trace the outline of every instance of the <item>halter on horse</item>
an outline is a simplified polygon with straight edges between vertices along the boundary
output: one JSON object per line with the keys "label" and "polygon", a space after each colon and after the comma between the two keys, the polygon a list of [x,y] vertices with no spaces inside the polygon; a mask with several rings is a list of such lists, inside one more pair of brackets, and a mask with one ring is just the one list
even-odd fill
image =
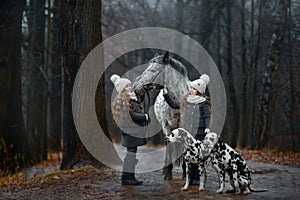
{"label": "halter on horse", "polygon": [[[149,99],[148,91],[152,90],[154,93],[155,102],[154,103],[154,111],[156,118],[161,125],[162,126],[162,130],[165,136],[171,133],[172,130],[179,127],[180,118],[180,114],[178,109],[172,109],[167,103],[164,99],[161,89],[165,86],[168,87],[170,97],[175,99],[180,102],[185,94],[188,93],[189,87],[189,81],[187,75],[187,71],[184,65],[178,61],[173,58],[169,57],[169,52],[167,52],[163,55],[157,56],[151,59],[149,65],[145,71],[141,75],[137,77],[135,82],[133,85],[133,89],[137,95],[144,99],[146,95]],[[172,153],[174,153],[174,150],[171,145],[167,145],[167,150],[164,171],[165,176],[164,179],[168,180],[172,179],[172,174],[171,172],[173,167],[172,162]]]}

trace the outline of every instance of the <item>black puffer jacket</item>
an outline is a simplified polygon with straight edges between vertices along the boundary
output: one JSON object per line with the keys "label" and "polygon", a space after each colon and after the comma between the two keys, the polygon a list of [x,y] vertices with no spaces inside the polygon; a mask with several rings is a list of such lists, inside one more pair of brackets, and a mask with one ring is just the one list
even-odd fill
{"label": "black puffer jacket", "polygon": [[197,136],[201,136],[205,135],[204,130],[207,128],[211,129],[210,128],[211,116],[210,108],[210,104],[208,100],[206,100],[200,103],[191,103],[187,102],[186,105],[185,109],[180,108],[180,103],[171,98],[168,94],[165,94],[164,97],[167,102],[170,106],[171,107],[175,109],[180,109],[186,112],[180,114],[184,117],[182,117],[181,122],[181,127],[185,129],[189,132],[194,136],[199,135]]}
{"label": "black puffer jacket", "polygon": [[[134,101],[133,102],[134,108],[132,113],[131,111],[130,115],[132,120],[133,121],[126,119],[120,120],[120,124],[121,134],[122,145],[126,147],[135,147],[139,146],[144,145],[146,144],[148,140],[145,136],[146,136],[146,128],[145,126],[147,122],[146,116],[145,115],[140,108],[138,102]],[[122,119],[123,112],[120,115]]]}

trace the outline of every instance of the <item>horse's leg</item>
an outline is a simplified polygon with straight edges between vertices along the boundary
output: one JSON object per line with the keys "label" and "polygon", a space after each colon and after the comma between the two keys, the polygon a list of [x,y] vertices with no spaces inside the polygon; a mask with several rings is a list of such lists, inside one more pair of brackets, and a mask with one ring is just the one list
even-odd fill
{"label": "horse's leg", "polygon": [[186,177],[186,163],[184,159],[183,158],[182,165],[182,171],[183,171],[182,175],[182,179],[183,181]]}
{"label": "horse's leg", "polygon": [[[172,160],[173,144],[168,142],[166,142],[166,155],[164,169],[163,167],[164,180],[172,180],[172,173],[173,165]],[[166,137],[171,132],[170,128],[167,124],[167,122],[165,122],[162,128],[165,135]]]}
{"label": "horse's leg", "polygon": [[167,141],[167,149],[165,163],[165,167],[164,167],[165,169],[164,180],[172,180],[172,172],[173,166],[172,159],[173,143],[168,143]]}

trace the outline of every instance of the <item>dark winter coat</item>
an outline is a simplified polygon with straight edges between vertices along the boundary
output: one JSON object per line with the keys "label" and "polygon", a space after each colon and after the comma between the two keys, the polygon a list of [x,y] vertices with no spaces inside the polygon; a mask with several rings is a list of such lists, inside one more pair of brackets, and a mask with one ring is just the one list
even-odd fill
{"label": "dark winter coat", "polygon": [[198,104],[186,102],[185,108],[180,108],[180,104],[171,98],[167,94],[163,96],[167,102],[170,106],[171,107],[175,109],[179,109],[179,108],[185,112],[180,114],[184,117],[181,120],[181,127],[190,132],[193,136],[197,136],[203,138],[204,134],[205,136],[204,130],[207,128],[211,129],[210,128],[211,113],[210,110],[210,104],[208,100],[206,100]]}
{"label": "dark winter coat", "polygon": [[[132,120],[133,121],[124,119],[120,121],[121,136],[122,144],[125,147],[130,147],[130,148],[139,146],[144,145],[145,145],[149,139],[145,138],[146,132],[146,127],[143,126],[145,126],[147,122],[145,114],[142,111],[139,106],[138,102],[134,101],[133,102],[134,107],[133,112],[129,113]],[[139,137],[135,137],[132,135],[135,135]],[[122,117],[122,112],[121,115]]]}

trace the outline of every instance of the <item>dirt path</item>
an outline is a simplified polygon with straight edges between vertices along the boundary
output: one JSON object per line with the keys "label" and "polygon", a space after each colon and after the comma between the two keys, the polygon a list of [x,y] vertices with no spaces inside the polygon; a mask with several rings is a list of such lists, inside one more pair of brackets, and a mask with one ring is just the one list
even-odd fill
{"label": "dirt path", "polygon": [[[180,167],[175,167],[174,172],[174,179],[170,182],[163,181],[162,170],[137,175],[137,178],[144,181],[144,184],[140,186],[124,186],[120,185],[120,172],[105,167],[101,169],[96,169],[90,166],[81,168],[80,169],[61,172],[54,172],[46,176],[40,178],[36,178],[28,183],[18,184],[11,184],[5,188],[0,188],[0,199],[65,199],[70,199],[74,200],[79,199],[214,199],[218,200],[245,199],[261,200],[272,199],[300,199],[300,169],[281,165],[269,164],[251,161],[247,161],[253,173],[252,176],[253,182],[252,186],[255,188],[267,188],[268,192],[256,193],[252,193],[248,195],[222,194],[215,194],[218,184],[215,172],[209,167],[206,191],[199,192],[197,186],[190,186],[189,191],[180,191],[184,181],[181,180],[181,171]],[[227,182],[225,187],[229,189],[229,183]]]}

